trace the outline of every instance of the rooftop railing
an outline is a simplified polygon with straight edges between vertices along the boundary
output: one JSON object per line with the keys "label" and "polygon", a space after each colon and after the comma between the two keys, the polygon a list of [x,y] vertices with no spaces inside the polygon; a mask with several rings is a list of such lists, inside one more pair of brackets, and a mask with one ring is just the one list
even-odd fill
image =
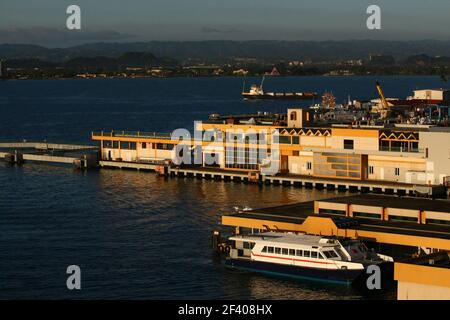
{"label": "rooftop railing", "polygon": [[113,131],[94,131],[92,132],[92,136],[110,137],[133,137],[152,138],[165,139],[170,140],[171,138],[171,134],[169,133],[148,132],[138,131],[117,131],[111,130]]}
{"label": "rooftop railing", "polygon": [[379,151],[396,152],[421,153],[425,152],[424,151],[424,149],[414,148],[396,147],[380,146],[379,149]]}

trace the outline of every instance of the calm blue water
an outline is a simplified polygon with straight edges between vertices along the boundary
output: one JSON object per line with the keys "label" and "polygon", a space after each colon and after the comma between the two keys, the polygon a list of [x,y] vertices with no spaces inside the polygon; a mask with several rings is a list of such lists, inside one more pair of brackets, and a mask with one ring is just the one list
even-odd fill
{"label": "calm blue water", "polygon": [[[150,173],[114,170],[79,172],[70,167],[27,163],[19,168],[0,163],[0,298],[85,298],[192,299],[257,298],[292,299],[347,299],[362,298],[359,293],[345,288],[306,282],[295,282],[226,270],[210,249],[210,233],[219,225],[221,214],[236,205],[255,207],[276,205],[333,196],[334,192],[184,179],[165,179]],[[45,140],[59,142],[90,143],[90,131],[102,129],[118,129],[167,132],[180,127],[192,128],[194,120],[206,120],[210,113],[246,113],[260,111],[283,112],[292,102],[245,102],[241,100],[242,78],[182,78],[176,79],[139,79],[28,81],[0,82],[0,140]],[[266,82],[266,89],[332,91],[342,103],[350,93],[354,98],[375,98],[374,77],[305,77],[301,78],[274,78]],[[438,77],[379,77],[387,96],[408,96],[414,88],[445,86]],[[82,272],[82,290],[75,292],[66,289],[66,267],[73,264],[80,265]],[[396,297],[391,292],[381,298]]]}

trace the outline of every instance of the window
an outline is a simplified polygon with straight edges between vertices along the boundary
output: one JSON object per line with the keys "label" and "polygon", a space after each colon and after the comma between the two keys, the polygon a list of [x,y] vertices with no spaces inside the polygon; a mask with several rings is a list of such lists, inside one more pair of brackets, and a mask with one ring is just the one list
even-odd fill
{"label": "window", "polygon": [[281,248],[276,247],[275,250],[275,254],[281,254]]}
{"label": "window", "polygon": [[119,141],[113,141],[113,147],[114,149],[118,149],[119,147]]}
{"label": "window", "polygon": [[311,162],[307,162],[307,170],[312,170],[312,163]]}
{"label": "window", "polygon": [[303,256],[306,257],[310,257],[310,251],[306,250],[303,251]]}
{"label": "window", "polygon": [[431,219],[426,219],[426,223],[429,224],[446,225],[450,225],[450,220]]}
{"label": "window", "polygon": [[292,112],[291,112],[290,116],[290,120],[292,121],[296,121],[297,119],[297,113],[298,112],[294,111]]}
{"label": "window", "polygon": [[130,143],[128,142],[121,141],[120,144],[120,148],[123,149],[130,149]]}
{"label": "window", "polygon": [[299,156],[299,151],[293,151],[293,156]]}
{"label": "window", "polygon": [[156,149],[163,150],[173,150],[174,146],[174,144],[167,144],[157,143],[156,145]]}
{"label": "window", "polygon": [[353,213],[353,217],[359,218],[363,218],[380,219],[381,217],[381,215],[380,214],[372,213],[358,212],[354,211]]}
{"label": "window", "polygon": [[344,149],[348,149],[353,150],[354,148],[354,140],[352,140],[344,139]]}
{"label": "window", "polygon": [[369,166],[369,174],[373,174],[374,172],[374,167],[373,166]]}
{"label": "window", "polygon": [[400,168],[395,168],[395,175],[398,176],[400,175]]}
{"label": "window", "polygon": [[389,215],[389,220],[393,221],[397,221],[402,222],[402,221],[411,222],[418,222],[418,218],[416,217],[401,216],[393,215]]}
{"label": "window", "polygon": [[301,250],[296,250],[296,256],[298,256],[302,257],[303,255],[303,251]]}
{"label": "window", "polygon": [[282,144],[291,144],[291,137],[289,136],[279,136],[279,143]]}
{"label": "window", "polygon": [[288,249],[287,248],[283,248],[282,250],[282,254],[284,255],[288,255]]}
{"label": "window", "polygon": [[318,252],[318,258],[320,259],[324,259],[324,257],[322,253],[320,252]]}
{"label": "window", "polygon": [[267,246],[264,246],[262,250],[263,253],[266,253],[267,251]]}
{"label": "window", "polygon": [[146,149],[147,145],[146,142],[143,142],[141,147],[143,148],[141,149]]}
{"label": "window", "polygon": [[295,249],[289,249],[289,255],[291,256],[295,256]]}
{"label": "window", "polygon": [[246,249],[252,249],[254,247],[255,243],[251,242],[244,242],[243,244],[243,248]]}
{"label": "window", "polygon": [[311,254],[311,258],[316,258],[317,260],[318,256],[318,253],[316,251],[312,251]]}
{"label": "window", "polygon": [[327,209],[319,208],[319,214],[327,214],[342,215],[346,215],[346,211],[341,210]]}
{"label": "window", "polygon": [[327,251],[323,251],[323,253],[325,256],[325,257],[330,259],[337,258],[338,256],[334,250],[325,250]]}
{"label": "window", "polygon": [[292,143],[295,144],[299,144],[299,137],[297,136],[293,136],[292,139]]}
{"label": "window", "polygon": [[274,253],[274,247],[268,247],[268,248],[267,252],[270,253]]}

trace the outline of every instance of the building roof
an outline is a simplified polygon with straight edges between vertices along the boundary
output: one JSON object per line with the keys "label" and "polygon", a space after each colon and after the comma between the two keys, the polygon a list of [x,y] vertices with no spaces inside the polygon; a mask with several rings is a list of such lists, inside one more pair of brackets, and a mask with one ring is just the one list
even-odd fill
{"label": "building roof", "polygon": [[266,232],[261,234],[245,235],[241,235],[230,238],[233,240],[236,239],[253,241],[261,240],[265,241],[278,243],[283,244],[290,244],[310,246],[335,246],[337,243],[328,243],[324,241],[320,242],[321,239],[324,239],[320,236],[309,235],[299,234],[294,234],[275,232]]}
{"label": "building roof", "polygon": [[317,201],[333,203],[341,203],[359,205],[373,206],[406,209],[415,210],[430,211],[445,212],[450,213],[450,200],[435,200],[410,197],[404,197],[385,195],[379,195],[361,194],[359,195],[355,195],[319,200]]}

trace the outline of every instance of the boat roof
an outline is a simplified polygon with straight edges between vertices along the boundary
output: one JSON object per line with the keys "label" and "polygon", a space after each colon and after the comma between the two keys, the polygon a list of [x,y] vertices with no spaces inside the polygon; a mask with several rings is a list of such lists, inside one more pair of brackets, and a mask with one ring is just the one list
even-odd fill
{"label": "boat roof", "polygon": [[[230,237],[231,240],[252,241],[256,242],[260,241],[276,243],[285,244],[291,244],[307,246],[314,246],[321,247],[334,246],[338,243],[327,243],[326,240],[329,240],[320,236],[300,234],[285,233],[275,232],[263,232],[265,233],[255,234],[241,235]],[[324,239],[321,243],[321,239]]]}

